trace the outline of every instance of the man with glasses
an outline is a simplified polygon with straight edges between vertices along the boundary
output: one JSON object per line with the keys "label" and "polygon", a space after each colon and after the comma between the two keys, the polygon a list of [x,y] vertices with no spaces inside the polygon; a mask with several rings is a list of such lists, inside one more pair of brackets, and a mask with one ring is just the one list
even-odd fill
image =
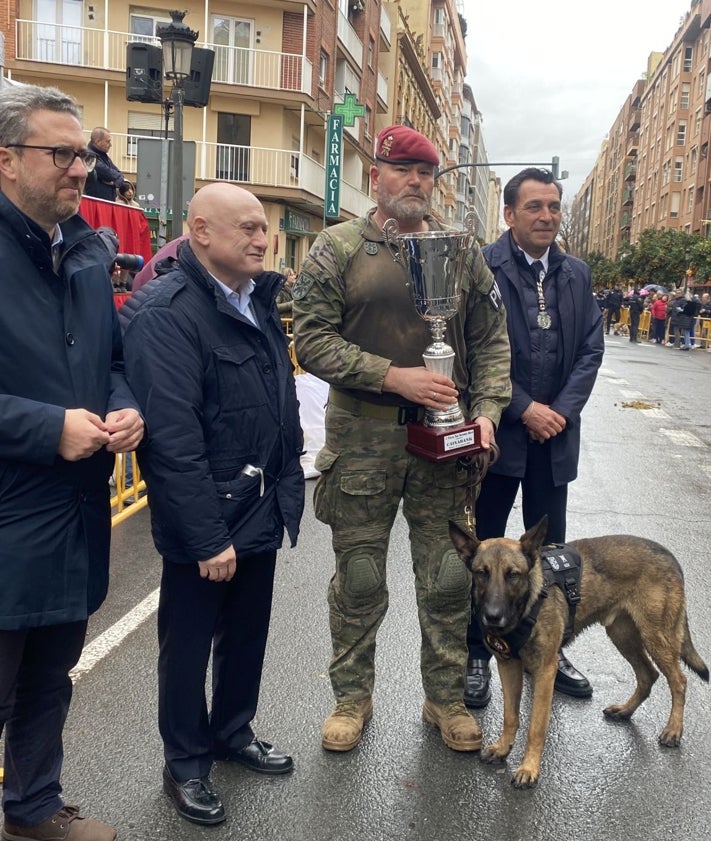
{"label": "man with glasses", "polygon": [[0,293],[3,303],[0,313],[0,558],[0,733],[5,726],[2,840],[45,839],[112,841],[116,831],[102,822],[80,816],[78,807],[66,805],[61,797],[62,733],[72,695],[70,672],[81,655],[89,615],[99,608],[107,592],[110,532],[109,479],[117,452],[133,451],[143,435],[143,423],[123,373],[122,348],[109,271],[113,259],[103,241],[77,213],[87,174],[95,165],[95,156],[86,148],[76,102],[57,89],[28,86],[0,90]]}
{"label": "man with glasses", "polygon": [[92,130],[88,149],[96,158],[96,165],[92,169],[86,183],[84,191],[85,195],[110,201],[115,201],[117,191],[125,181],[123,174],[110,158],[108,154],[112,144],[110,131],[103,127],[97,127]]}

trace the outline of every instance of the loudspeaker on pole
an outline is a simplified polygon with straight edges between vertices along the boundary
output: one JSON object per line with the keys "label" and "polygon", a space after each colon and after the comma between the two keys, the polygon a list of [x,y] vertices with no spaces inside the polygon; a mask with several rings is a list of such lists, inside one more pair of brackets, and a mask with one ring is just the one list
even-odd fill
{"label": "loudspeaker on pole", "polygon": [[147,43],[127,43],[126,58],[126,100],[131,101],[137,101],[145,103],[161,103],[163,99],[162,64],[162,49]]}
{"label": "loudspeaker on pole", "polygon": [[198,48],[193,48],[190,77],[184,81],[184,105],[202,108],[208,104],[215,54],[213,50]]}

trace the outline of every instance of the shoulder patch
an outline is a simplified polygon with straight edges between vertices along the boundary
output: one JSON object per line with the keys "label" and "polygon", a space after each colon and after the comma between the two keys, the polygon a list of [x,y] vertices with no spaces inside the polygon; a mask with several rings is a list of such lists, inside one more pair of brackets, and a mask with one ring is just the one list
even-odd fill
{"label": "shoulder patch", "polygon": [[300,274],[292,289],[292,295],[294,300],[302,300],[308,293],[315,281],[315,278],[308,274]]}
{"label": "shoulder patch", "polygon": [[491,289],[488,294],[488,298],[491,305],[494,310],[499,311],[501,308],[503,302],[502,301],[501,293],[495,280],[492,283]]}

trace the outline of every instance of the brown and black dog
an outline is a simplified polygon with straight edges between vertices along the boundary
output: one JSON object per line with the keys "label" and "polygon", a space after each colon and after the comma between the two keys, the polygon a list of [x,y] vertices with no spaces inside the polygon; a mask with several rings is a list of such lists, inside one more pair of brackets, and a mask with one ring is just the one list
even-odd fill
{"label": "brown and black dog", "polygon": [[[672,698],[670,717],[658,740],[663,746],[678,747],[682,734],[687,679],[680,667],[680,660],[708,683],[709,671],[692,644],[687,618],[683,574],[679,563],[667,549],[649,540],[626,534],[577,540],[570,543],[583,559],[579,598],[574,619],[573,637],[585,628],[598,623],[603,624],[610,639],[633,668],[638,684],[627,702],[604,708],[604,715],[615,720],[628,719],[649,695],[658,674],[653,662],[667,679]],[[559,651],[569,613],[568,604],[560,586],[550,586],[547,597],[538,602],[545,585],[540,552],[547,528],[547,517],[516,540],[502,538],[479,541],[450,521],[450,534],[457,551],[473,575],[473,597],[478,615],[489,640],[511,634],[532,611],[540,611],[531,633],[518,652],[518,658],[495,651],[503,691],[504,721],[500,738],[482,750],[481,760],[491,763],[503,761],[512,749],[519,725],[519,715],[524,669],[533,676],[532,708],[524,758],[513,774],[512,783],[517,788],[534,786],[539,778],[542,752],[549,720]]]}

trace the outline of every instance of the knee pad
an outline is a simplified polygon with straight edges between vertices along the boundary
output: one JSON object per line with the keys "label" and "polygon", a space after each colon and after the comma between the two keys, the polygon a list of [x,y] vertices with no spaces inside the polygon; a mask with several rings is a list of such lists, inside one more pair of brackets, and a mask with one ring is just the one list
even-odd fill
{"label": "knee pad", "polygon": [[469,594],[471,586],[471,577],[463,562],[454,548],[446,548],[443,553],[435,580],[435,588],[438,593],[447,596],[455,596],[463,594]]}
{"label": "knee pad", "polygon": [[344,593],[347,598],[363,599],[378,591],[384,585],[384,579],[381,573],[381,565],[377,559],[377,552],[374,546],[362,545],[344,552],[340,560],[340,565],[344,572],[342,580]]}

